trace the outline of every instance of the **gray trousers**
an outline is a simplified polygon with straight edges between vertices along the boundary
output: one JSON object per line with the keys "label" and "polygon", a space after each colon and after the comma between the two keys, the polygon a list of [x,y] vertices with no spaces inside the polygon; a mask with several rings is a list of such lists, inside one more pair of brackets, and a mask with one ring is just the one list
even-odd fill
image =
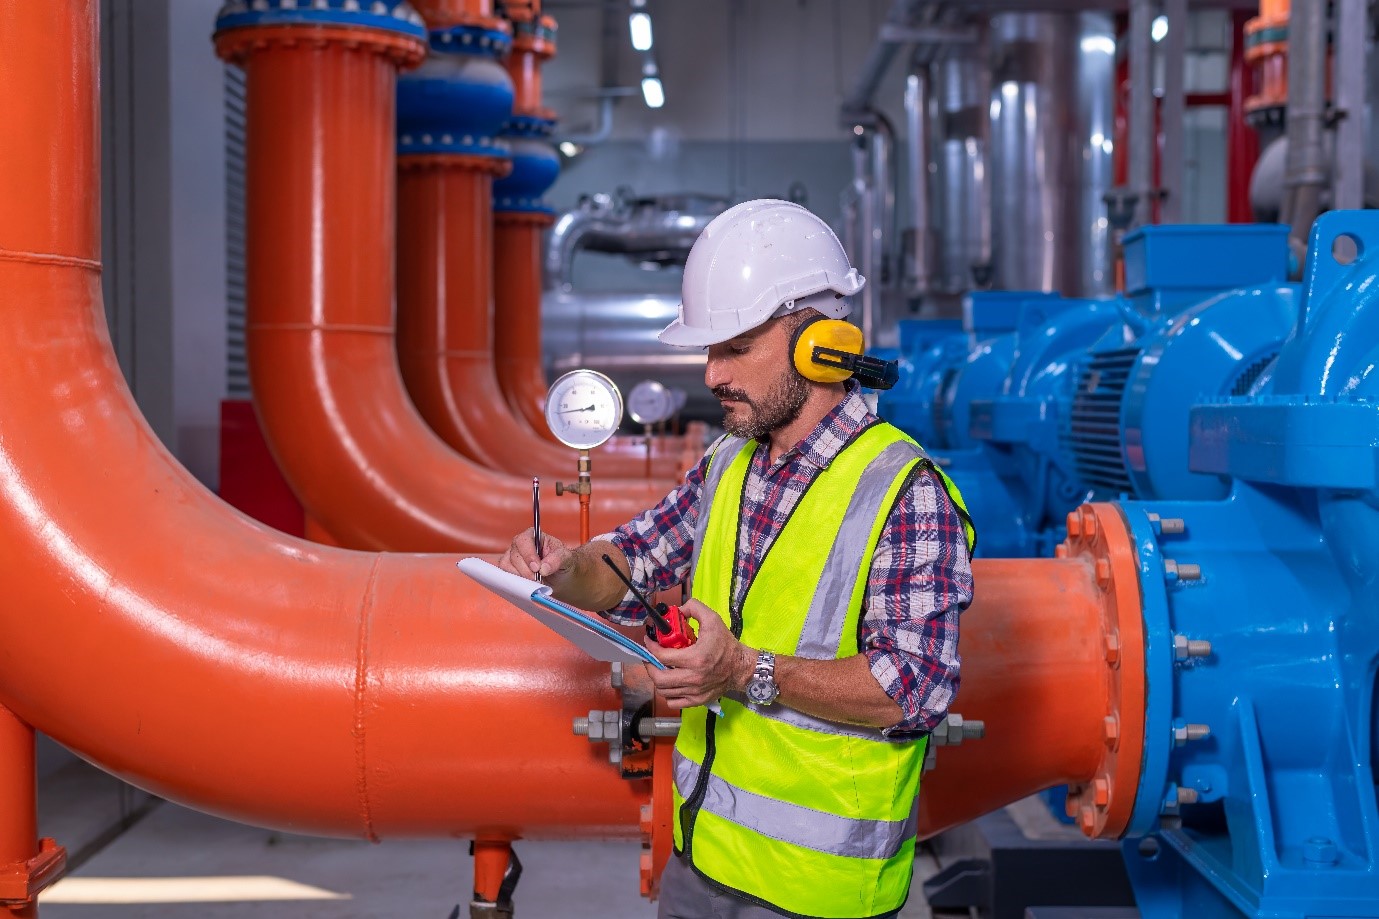
{"label": "gray trousers", "polygon": [[[677,856],[671,856],[661,877],[658,919],[779,919],[783,914],[771,909],[754,904],[728,893],[721,892],[705,881]],[[894,919],[896,912],[880,919]]]}

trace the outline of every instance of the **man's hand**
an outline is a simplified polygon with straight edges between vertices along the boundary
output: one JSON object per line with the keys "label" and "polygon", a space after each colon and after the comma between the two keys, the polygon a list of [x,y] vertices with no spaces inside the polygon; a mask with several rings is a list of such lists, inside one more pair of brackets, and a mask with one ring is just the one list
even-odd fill
{"label": "man's hand", "polygon": [[699,601],[689,600],[680,606],[681,611],[700,625],[694,646],[681,649],[664,649],[649,636],[643,641],[670,670],[648,669],[652,682],[673,709],[683,709],[715,701],[729,691],[743,689],[750,678],[755,660],[755,654],[735,638],[718,615]]}
{"label": "man's hand", "polygon": [[523,577],[548,579],[558,572],[569,569],[573,563],[573,554],[563,542],[548,533],[542,533],[542,557],[538,559],[533,528],[524,531],[513,539],[508,549],[496,563],[500,569]]}

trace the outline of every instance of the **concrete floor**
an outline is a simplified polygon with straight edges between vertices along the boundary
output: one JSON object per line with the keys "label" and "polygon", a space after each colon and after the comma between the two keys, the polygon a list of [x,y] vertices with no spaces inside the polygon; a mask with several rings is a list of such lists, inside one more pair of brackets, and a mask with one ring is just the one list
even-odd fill
{"label": "concrete floor", "polygon": [[[43,895],[42,919],[232,919],[267,915],[284,919],[447,919],[457,903],[467,904],[472,882],[472,865],[464,842],[387,842],[377,846],[357,841],[325,840],[272,832],[224,821],[164,802]],[[513,900],[518,919],[651,919],[657,909],[638,895],[638,845],[634,843],[564,843],[521,841],[516,847],[525,869]],[[915,893],[902,919],[931,919],[918,893],[918,882],[936,869],[932,857],[918,862]]]}

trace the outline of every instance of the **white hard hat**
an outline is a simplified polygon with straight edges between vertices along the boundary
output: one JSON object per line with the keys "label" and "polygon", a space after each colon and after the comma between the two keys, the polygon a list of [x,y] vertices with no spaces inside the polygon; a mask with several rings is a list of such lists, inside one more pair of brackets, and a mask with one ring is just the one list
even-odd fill
{"label": "white hard hat", "polygon": [[740,203],[714,218],[702,232],[689,253],[684,272],[679,317],[660,333],[660,341],[676,346],[701,347],[725,342],[777,316],[811,306],[830,318],[841,319],[850,313],[850,303],[847,299],[862,289],[866,280],[851,266],[839,240],[827,224],[802,206],[782,200],[762,199]]}

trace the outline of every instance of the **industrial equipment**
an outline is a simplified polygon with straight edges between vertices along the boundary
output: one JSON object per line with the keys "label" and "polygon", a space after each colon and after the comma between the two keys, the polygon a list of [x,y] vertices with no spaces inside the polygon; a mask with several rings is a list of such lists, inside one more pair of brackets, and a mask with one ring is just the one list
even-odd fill
{"label": "industrial equipment", "polygon": [[1145,226],[1124,240],[1128,295],[1107,300],[1077,300],[1036,293],[976,292],[965,298],[963,332],[918,321],[902,325],[902,382],[879,400],[880,412],[930,449],[968,493],[971,513],[983,535],[982,551],[990,557],[1048,555],[1063,538],[1063,518],[1069,510],[1085,500],[1113,500],[1120,497],[1218,497],[1225,489],[1216,479],[1186,470],[1187,410],[1198,398],[1247,392],[1286,338],[1296,315],[1296,289],[1289,284],[1285,226]]}

